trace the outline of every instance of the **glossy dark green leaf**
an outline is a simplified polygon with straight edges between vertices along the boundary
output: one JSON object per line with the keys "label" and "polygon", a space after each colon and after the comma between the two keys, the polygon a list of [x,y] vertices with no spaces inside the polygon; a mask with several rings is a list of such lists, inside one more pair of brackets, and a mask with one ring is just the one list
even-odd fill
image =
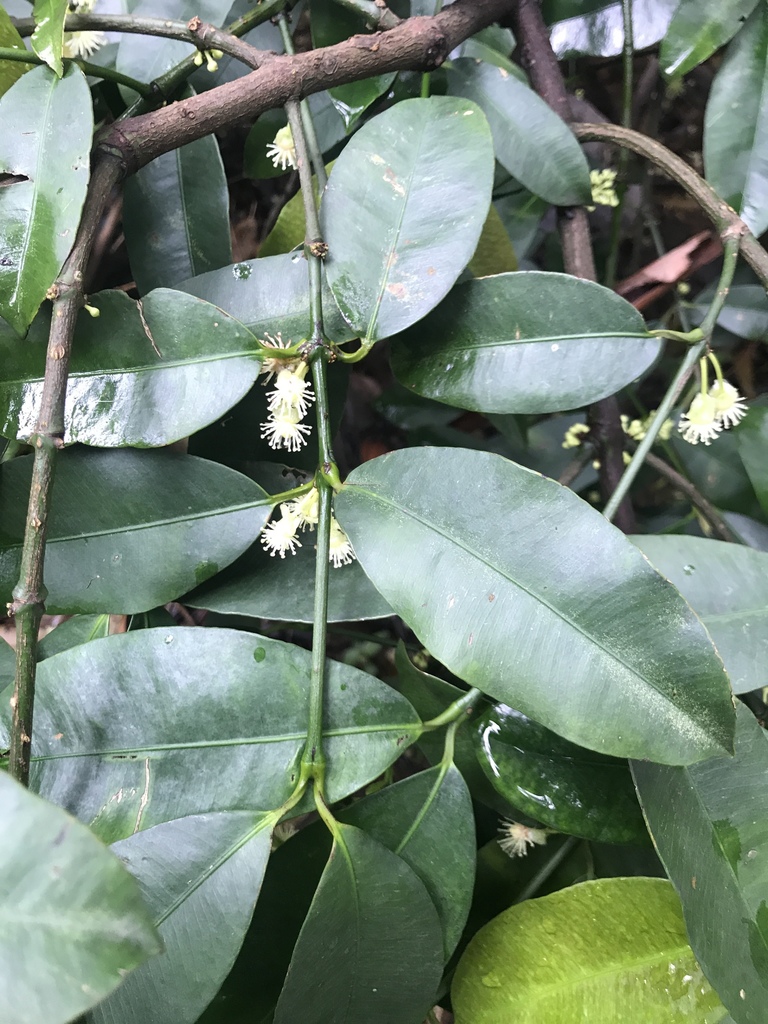
{"label": "glossy dark green leaf", "polygon": [[668,880],[645,878],[612,878],[582,883],[536,900],[527,901],[500,914],[475,936],[457,968],[451,991],[456,1024],[497,1024],[508,1020],[520,1024],[571,1024],[575,1021],[631,1021],[635,1024],[718,1024],[727,1014],[704,977],[688,942],[678,899]]}
{"label": "glossy dark green leaf", "polygon": [[[263,490],[247,478],[221,465],[169,452],[88,452],[74,449],[59,455],[52,496],[45,569],[49,612],[89,612],[136,613],[164,604],[215,574],[249,548],[269,516],[270,504]],[[7,602],[18,579],[33,456],[25,456],[2,466],[0,497],[0,601]]]}
{"label": "glossy dark green leaf", "polygon": [[244,810],[226,813],[191,816],[160,824],[114,844],[112,850],[136,879],[162,939],[165,951],[130,975],[124,984],[85,1018],[94,1024],[190,1024],[198,1019],[230,971],[247,930],[259,892],[270,851],[271,828],[268,821]]}
{"label": "glossy dark green leaf", "polygon": [[[214,304],[239,321],[262,340],[269,334],[275,337],[280,333],[285,341],[291,340],[295,343],[310,335],[309,292],[307,265],[302,253],[281,255],[241,262],[217,271],[209,272],[181,283],[177,288]],[[328,288],[324,286],[323,297],[324,323],[326,334],[336,342],[354,338],[355,334],[344,321]]]}
{"label": "glossy dark green leaf", "polygon": [[758,0],[681,0],[662,42],[659,58],[661,72],[669,77],[684,75],[706,60],[738,32],[757,5]]}
{"label": "glossy dark green leaf", "polygon": [[631,538],[656,568],[674,584],[697,613],[708,630],[726,667],[734,692],[743,693],[768,684],[768,555],[737,544],[695,537],[668,535],[664,536],[638,536]]}
{"label": "glossy dark green leaf", "polygon": [[471,798],[467,786],[457,768],[451,765],[446,768],[438,766],[412,776],[367,797],[340,814],[341,821],[356,826],[403,859],[423,882],[436,908],[443,931],[445,961],[453,954],[466,922],[472,895],[475,867],[475,832]]}
{"label": "glossy dark green leaf", "polygon": [[473,255],[488,211],[493,175],[492,140],[486,119],[476,105],[455,97],[434,97],[402,101],[364,125],[351,139],[334,165],[321,208],[321,226],[330,251],[325,263],[329,283],[344,316],[361,335],[370,339],[384,338],[406,328],[429,312],[445,295]]}
{"label": "glossy dark green leaf", "polygon": [[474,731],[477,755],[487,777],[508,802],[533,818],[559,831],[600,842],[641,843],[647,840],[647,833],[635,793],[627,762],[590,751],[571,743],[506,705],[496,705],[482,715]]}
{"label": "glossy dark green leaf", "polygon": [[0,1001],[3,1024],[65,1024],[111,992],[130,971],[161,949],[149,914],[134,881],[111,853],[85,828],[62,811],[24,789],[4,772],[0,772],[0,877]]}
{"label": "glossy dark green leaf", "polygon": [[[302,545],[293,556],[282,559],[268,555],[261,543],[256,543],[226,571],[185,597],[183,603],[221,613],[308,624],[314,621],[313,613],[316,534],[305,531],[301,536]],[[359,564],[355,562],[331,571],[329,582],[328,622],[360,621],[392,616],[392,609],[374,587]]]}
{"label": "glossy dark green leaf", "polygon": [[499,214],[494,205],[491,205],[476,249],[468,266],[468,271],[476,277],[482,277],[492,274],[500,274],[519,270],[518,261],[509,235]]}
{"label": "glossy dark green leaf", "polygon": [[719,509],[737,512],[758,519],[762,517],[761,507],[755,492],[756,488],[747,472],[741,453],[741,436],[745,425],[740,425],[738,429],[724,431],[717,437],[717,443],[710,446],[694,445],[684,441],[677,431],[673,432],[669,443],[684,469],[685,474],[703,495]]}
{"label": "glossy dark green leaf", "polygon": [[668,768],[647,763],[634,762],[632,768],[641,801],[656,848],[682,900],[688,932],[696,957],[737,1024],[763,1024],[768,996],[768,816],[765,797],[768,784],[768,737],[743,705],[738,706],[735,758],[716,758],[688,768]]}
{"label": "glossy dark green leaf", "polygon": [[473,59],[463,58],[451,62],[448,74],[449,87],[452,93],[466,98],[477,104],[485,113],[492,131],[496,157],[511,175],[538,196],[551,203],[565,206],[589,203],[591,199],[591,187],[587,162],[576,138],[568,127],[539,96],[515,75],[503,69]]}
{"label": "glossy dark green leaf", "polygon": [[274,1024],[328,1024],[329,1020],[342,1024],[421,1024],[434,999],[443,966],[443,942],[439,919],[424,884],[404,861],[365,833],[351,825],[339,824],[332,852],[296,946],[274,1017]]}
{"label": "glossy dark green leaf", "polygon": [[[367,32],[366,18],[338,5],[332,0],[311,0],[311,28],[313,45],[317,49],[345,41],[351,36]],[[331,88],[329,93],[336,108],[343,119],[348,131],[352,128],[367,108],[389,88],[396,76],[394,72]]]}
{"label": "glossy dark green leaf", "polygon": [[145,294],[154,288],[172,286],[185,279],[231,264],[232,260],[229,220],[229,202],[225,172],[215,135],[209,135],[190,144],[157,158],[126,180],[123,201],[123,222],[131,269],[140,293]]}
{"label": "glossy dark green leaf", "polygon": [[483,61],[504,69],[526,81],[526,74],[508,58],[515,48],[514,36],[510,30],[496,25],[492,25],[466,40],[455,51],[456,55]]}
{"label": "glossy dark green leaf", "polygon": [[[411,661],[404,646],[401,642],[395,652],[395,664],[398,675],[393,684],[410,702],[424,721],[437,717],[451,704],[467,692],[446,681],[419,669]],[[467,783],[473,798],[492,808],[502,815],[509,815],[511,807],[489,782],[479,765],[472,736],[472,725],[468,724],[457,732],[454,743],[454,763]],[[443,757],[445,737],[443,730],[424,732],[417,743],[431,764],[438,765]],[[488,704],[482,697],[473,711],[471,720],[478,717]]]}
{"label": "glossy dark green leaf", "polygon": [[69,9],[68,0],[34,0],[34,16],[36,27],[31,38],[32,48],[60,78],[63,73],[62,57],[64,37],[64,22]]}
{"label": "glossy dark green leaf", "polygon": [[275,839],[279,844],[269,860],[253,918],[234,966],[218,994],[200,1019],[200,1024],[266,1024],[272,1017],[298,936],[326,864],[332,844],[330,833],[320,820],[292,834],[290,823],[275,830]]}
{"label": "glossy dark green leaf", "polygon": [[37,67],[21,77],[0,100],[0,172],[21,178],[0,190],[0,315],[20,334],[25,333],[72,246],[88,184],[93,124],[91,97],[85,77],[78,67],[71,65],[60,80],[48,67]]}
{"label": "glossy dark green leaf", "polygon": [[[608,57],[621,54],[624,42],[622,2],[596,4],[593,0],[572,0],[573,14],[551,26],[550,41],[559,60],[586,55]],[[658,43],[664,36],[680,0],[632,0],[634,50],[641,50]]]}
{"label": "glossy dark green leaf", "polygon": [[[27,71],[34,65],[3,59],[0,63],[0,97]],[[24,49],[24,43],[15,26],[4,7],[0,3],[0,46],[17,49]]]}
{"label": "glossy dark green leaf", "polygon": [[421,322],[395,338],[392,345],[392,363],[397,379],[423,396],[463,408],[490,413],[539,413],[578,408],[614,393],[647,370],[659,354],[660,340],[649,338],[642,316],[625,300],[597,284],[562,274],[531,271],[487,277],[457,285],[440,305]]}
{"label": "glossy dark green leaf", "polygon": [[664,763],[687,763],[730,750],[733,732],[733,711],[727,677],[705,629],[677,592],[618,530],[569,490],[496,455],[459,449],[424,448],[394,452],[357,467],[336,499],[336,513],[370,579],[431,652],[457,675],[579,745],[618,756],[642,756]]}
{"label": "glossy dark green leaf", "polygon": [[766,168],[766,153],[768,149],[768,97],[764,85],[768,63],[768,8],[761,3],[729,46],[711,87],[705,113],[703,153],[706,178],[724,200],[736,210],[756,235],[760,235],[768,226],[768,172]]}
{"label": "glossy dark green leaf", "polygon": [[768,513],[768,465],[766,461],[766,454],[768,442],[768,406],[761,405],[752,407],[736,433],[738,452],[763,510]]}
{"label": "glossy dark green leaf", "polygon": [[[196,48],[190,44],[177,40],[155,36],[125,34],[121,37],[115,66],[119,71],[141,81],[151,82],[194,53]],[[188,21],[194,13],[204,22],[218,26],[222,25],[233,0],[195,0],[193,12],[188,0],[162,0],[162,15],[158,10],[157,0],[139,0],[131,10],[132,17],[150,16],[173,20]]]}
{"label": "glossy dark green leaf", "polygon": [[[178,628],[131,631],[77,647],[44,662],[38,671],[33,750],[34,788],[86,821],[105,840],[116,841],[160,822],[187,815],[235,809],[266,810],[279,807],[294,791],[306,731],[311,653],[288,644],[236,630]],[[329,661],[325,712],[326,794],[329,801],[341,800],[383,772],[420,733],[420,722],[409,702],[382,682],[353,667]]]}
{"label": "glossy dark green leaf", "polygon": [[[90,304],[100,312],[99,317],[80,312],[67,388],[65,441],[107,446],[155,447],[167,445],[194,432],[221,416],[247,393],[260,370],[261,360],[255,338],[243,325],[215,306],[178,291],[159,289],[149,294],[139,305],[118,289],[90,296]],[[43,387],[46,341],[42,336],[24,345],[0,341],[0,430],[7,436],[25,438],[33,433]]]}
{"label": "glossy dark green leaf", "polygon": [[504,194],[494,200],[494,204],[509,235],[517,257],[520,262],[530,253],[536,242],[543,217],[550,208],[549,204],[518,184],[510,181],[504,190]]}

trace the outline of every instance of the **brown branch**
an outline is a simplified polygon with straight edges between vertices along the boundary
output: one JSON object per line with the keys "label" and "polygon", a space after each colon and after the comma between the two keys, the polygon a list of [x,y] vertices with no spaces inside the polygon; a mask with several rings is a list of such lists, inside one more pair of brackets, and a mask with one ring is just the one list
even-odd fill
{"label": "brown branch", "polygon": [[[125,174],[131,174],[158,156],[234,123],[253,119],[266,110],[284,106],[289,99],[299,99],[331,87],[398,70],[430,71],[439,66],[459,43],[511,11],[515,0],[458,0],[435,17],[409,19],[391,30],[370,35],[357,35],[342,43],[306,53],[269,57],[255,72],[202,94],[110,126],[98,138],[99,147],[122,159]],[[199,38],[208,38],[202,28]]]}
{"label": "brown branch", "polygon": [[[537,0],[519,0],[513,19],[515,34],[520,42],[522,61],[529,73],[535,90],[566,123],[571,122],[570,103],[563,77],[549,40],[549,35]],[[592,404],[588,411],[588,419],[600,464],[601,492],[606,500],[618,485],[624,469],[622,456],[624,439],[617,398],[612,396]],[[596,274],[587,212],[582,206],[558,209],[558,223],[565,270],[574,276],[595,281]],[[628,496],[616,512],[616,525],[626,533],[634,532],[636,523]]]}
{"label": "brown branch", "polygon": [[688,480],[662,459],[648,451],[645,456],[645,462],[667,480],[675,489],[683,494],[708,522],[716,535],[723,541],[736,542],[735,536],[716,509],[700,492],[693,483]]}

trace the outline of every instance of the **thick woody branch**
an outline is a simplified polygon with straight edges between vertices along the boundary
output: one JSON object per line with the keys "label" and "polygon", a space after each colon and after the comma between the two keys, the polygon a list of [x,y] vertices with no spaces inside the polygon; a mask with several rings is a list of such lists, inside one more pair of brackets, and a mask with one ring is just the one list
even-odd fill
{"label": "thick woody branch", "polygon": [[[571,122],[570,103],[562,74],[549,40],[549,35],[537,0],[519,0],[513,20],[516,35],[520,43],[523,63],[529,73],[535,90],[565,122]],[[599,457],[601,489],[605,498],[614,492],[623,474],[623,458],[624,438],[617,399],[612,396],[590,405],[588,416],[592,433]],[[587,213],[582,206],[558,210],[558,224],[566,272],[595,282],[596,274]],[[635,527],[633,510],[626,498],[616,514],[616,525],[626,532],[633,532]]]}
{"label": "thick woody branch", "polygon": [[270,57],[253,73],[205,93],[111,126],[100,137],[99,146],[122,160],[125,173],[131,174],[158,156],[229,125],[254,118],[265,111],[331,87],[398,70],[430,71],[439,66],[459,43],[511,11],[515,0],[458,0],[435,18],[411,18],[391,30],[371,35],[359,35],[337,45],[296,55]]}

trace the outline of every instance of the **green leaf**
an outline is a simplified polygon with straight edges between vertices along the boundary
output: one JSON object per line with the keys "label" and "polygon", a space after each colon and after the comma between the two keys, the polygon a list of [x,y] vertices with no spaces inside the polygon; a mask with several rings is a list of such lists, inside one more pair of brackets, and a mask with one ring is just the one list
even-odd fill
{"label": "green leaf", "polygon": [[[37,657],[38,663],[71,647],[109,635],[109,615],[101,615],[76,615],[62,622],[43,637],[37,646]],[[14,681],[15,665],[14,650],[4,641],[0,646],[0,694],[6,685],[10,685]]]}
{"label": "green leaf", "polygon": [[210,135],[157,158],[128,178],[125,184],[123,203],[124,231],[132,273],[140,293],[145,294],[153,288],[172,286],[185,279],[231,264],[232,260],[229,220],[229,203],[226,178],[218,144],[214,135]]}
{"label": "green leaf", "polygon": [[588,165],[578,142],[569,128],[540,97],[516,76],[503,69],[473,59],[463,58],[451,62],[448,72],[449,87],[452,93],[473,101],[483,110],[490,124],[497,159],[511,175],[538,196],[551,203],[564,206],[585,204],[591,202],[591,188]]}
{"label": "green leaf", "polygon": [[727,677],[705,630],[678,593],[616,528],[569,490],[496,455],[459,449],[424,448],[394,452],[357,467],[336,499],[336,513],[370,579],[431,652],[457,675],[579,745],[618,756],[640,756],[666,763],[687,763],[731,749],[733,712]]}
{"label": "green leaf", "polygon": [[725,201],[735,209],[756,235],[760,235],[768,226],[768,172],[766,168],[765,154],[768,147],[768,8],[761,3],[729,46],[711,87],[705,113],[703,153],[706,178]]}
{"label": "green leaf", "polygon": [[[307,532],[302,535],[302,545],[293,556],[283,560],[269,555],[260,542],[255,544],[228,569],[184,598],[184,603],[220,613],[300,623],[314,622],[314,578],[316,555],[314,533]],[[358,562],[331,571],[329,582],[328,622],[362,621],[390,616],[393,611],[374,587]]]}
{"label": "green leaf", "polygon": [[93,118],[90,91],[82,71],[71,64],[60,80],[46,67],[35,68],[26,74],[0,99],[0,122],[4,127],[0,139],[0,172],[21,178],[0,190],[0,315],[20,334],[25,333],[72,247],[89,179]]}
{"label": "green leaf", "polygon": [[468,266],[469,271],[477,277],[516,271],[518,270],[518,263],[512,243],[502,220],[493,203],[489,209],[476,250]]}
{"label": "green leaf", "polygon": [[[51,68],[59,79],[63,74],[62,58],[64,37],[64,22],[69,11],[68,0],[34,0],[33,14],[36,26],[31,38],[32,49]],[[67,121],[61,123],[72,124]]]}
{"label": "green leaf", "polygon": [[678,431],[672,434],[669,444],[683,467],[685,475],[709,501],[719,509],[738,512],[756,518],[762,518],[760,504],[755,492],[756,485],[750,480],[741,455],[741,436],[749,419],[750,413],[747,418],[736,430],[726,430],[718,436],[716,445],[693,445],[683,440]]}
{"label": "green leaf", "polygon": [[[14,83],[25,73],[31,69],[34,65],[3,59],[0,63],[0,97],[9,90]],[[10,48],[25,50],[24,42],[4,7],[0,3],[0,46]]]}
{"label": "green leaf", "polygon": [[274,1024],[329,1024],[357,1024],[363,1020],[375,1024],[419,1024],[433,1003],[443,966],[441,925],[424,884],[405,862],[359,829],[338,823],[331,855],[295,948],[284,987],[275,1011]]}
{"label": "green leaf", "polygon": [[0,771],[0,877],[0,1001],[3,1024],[64,1024],[82,1013],[118,986],[126,973],[160,950],[156,932],[134,881],[111,853],[85,828],[62,811],[30,793],[4,773]]}
{"label": "green leaf", "polygon": [[[221,465],[170,452],[110,452],[71,450],[59,454],[52,496],[45,569],[48,596],[46,604],[50,612],[95,612],[132,613],[145,611],[173,600],[235,560],[253,542],[269,516],[270,504],[263,490],[249,479]],[[0,498],[0,601],[7,603],[18,580],[33,456],[27,456],[3,465]]]}
{"label": "green leaf", "polygon": [[722,1021],[726,1012],[704,977],[689,946],[677,898],[669,881],[649,878],[614,878],[587,882],[510,908],[490,922],[474,937],[457,968],[451,991],[456,1024],[496,1024],[511,1019],[517,1024],[571,1024],[575,1020],[613,1021],[630,1020],[639,1024],[684,1024],[689,1020],[709,1024]]}
{"label": "green leaf", "polygon": [[[587,55],[609,57],[621,54],[624,42],[622,2],[607,3],[591,0],[565,0],[558,3],[557,23],[551,26],[550,41],[554,51],[559,60]],[[632,0],[634,50],[638,51],[657,44],[664,36],[680,0]]]}
{"label": "green leaf", "polygon": [[656,848],[681,898],[691,944],[708,980],[714,985],[737,1024],[763,1024],[768,990],[768,905],[765,898],[768,885],[768,816],[764,807],[768,777],[768,738],[744,705],[738,705],[735,757],[717,758],[689,768],[669,768],[638,762],[631,765],[640,798]]}
{"label": "green leaf", "polygon": [[661,44],[659,59],[661,72],[668,77],[681,77],[709,58],[715,51],[728,42],[742,27],[760,0],[681,0]]}
{"label": "green leaf", "polygon": [[[311,29],[313,46],[318,49],[345,41],[350,37],[367,31],[367,19],[340,6],[332,0],[311,0]],[[348,131],[350,131],[368,107],[374,102],[390,87],[396,76],[394,72],[328,89],[329,94]]]}
{"label": "green leaf", "polygon": [[600,842],[615,843],[642,843],[647,841],[647,833],[626,761],[598,754],[568,742],[514,709],[502,704],[485,711],[474,731],[477,756],[488,778],[509,803],[533,818],[559,831]]}
{"label": "green leaf", "polygon": [[423,882],[437,911],[443,931],[444,955],[446,962],[454,951],[466,922],[472,897],[476,854],[475,832],[471,798],[465,782],[455,766],[435,766],[364,798],[340,814],[341,820],[361,829],[378,842],[400,856]]}
{"label": "green leaf", "polygon": [[133,973],[113,995],[94,1009],[85,1020],[94,1024],[148,1024],[192,1024],[212,1000],[233,965],[251,919],[270,852],[271,829],[268,818],[256,818],[252,812],[234,812],[193,816],[163,823],[114,844],[113,851],[136,878],[163,941],[164,952]]}
{"label": "green leaf", "polygon": [[[301,253],[291,256],[287,254],[240,262],[217,271],[212,271],[178,284],[178,289],[196,296],[219,307],[238,320],[258,338],[281,335],[285,341],[291,340],[295,343],[310,335],[309,290],[306,261]],[[338,343],[356,336],[342,318],[331,293],[324,282],[323,300],[324,324],[327,335]]]}
{"label": "green leaf", "polygon": [[333,168],[321,209],[322,232],[330,248],[325,265],[330,286],[345,318],[364,337],[373,340],[389,336],[419,320],[443,298],[474,254],[488,210],[493,176],[492,142],[486,119],[474,104],[450,97],[404,100],[367,123],[348,143]]}
{"label": "green leaf", "polygon": [[736,433],[738,452],[763,510],[768,513],[768,467],[765,456],[768,439],[768,406],[752,406]]}
{"label": "green leaf", "polygon": [[[234,630],[180,628],[147,629],[113,636],[71,649],[42,663],[38,669],[33,750],[33,783],[36,789],[87,821],[99,836],[111,842],[175,817],[236,809],[262,810],[280,807],[295,789],[306,732],[311,653],[289,644]],[[408,702],[384,683],[353,667],[328,661],[325,716],[326,794],[330,802],[344,799],[385,770],[420,733],[420,721]]]}
{"label": "green leaf", "polygon": [[[67,387],[65,443],[77,442],[105,447],[162,447],[189,435],[220,417],[247,393],[260,371],[261,357],[254,337],[244,326],[217,307],[179,291],[158,288],[138,304],[121,291],[111,290],[90,297],[89,304],[100,311],[97,318],[80,311]],[[43,385],[47,340],[42,333],[24,345],[0,339],[3,378],[0,382],[0,432],[12,438],[27,438],[34,432]]]}
{"label": "green leaf", "polygon": [[[729,290],[726,301],[717,319],[717,324],[741,338],[765,341],[768,337],[768,300],[765,289],[760,284],[734,284]],[[716,284],[697,294],[692,311],[696,323],[701,324],[715,296]]]}
{"label": "green leaf", "polygon": [[704,623],[726,667],[734,692],[741,694],[767,684],[766,665],[768,659],[768,555],[739,545],[716,540],[685,536],[632,536],[633,541],[660,572],[676,586]]}
{"label": "green leaf", "polygon": [[457,285],[435,311],[392,342],[392,365],[398,380],[421,395],[459,407],[489,413],[541,413],[582,407],[616,392],[644,372],[658,356],[661,341],[649,338],[642,316],[625,300],[599,285],[563,274],[531,271],[489,277]]}

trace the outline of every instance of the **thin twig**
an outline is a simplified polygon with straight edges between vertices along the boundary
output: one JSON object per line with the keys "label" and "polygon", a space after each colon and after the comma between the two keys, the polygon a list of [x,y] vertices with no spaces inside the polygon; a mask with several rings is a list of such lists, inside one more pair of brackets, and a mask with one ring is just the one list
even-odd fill
{"label": "thin twig", "polygon": [[649,451],[645,457],[645,462],[671,483],[675,489],[681,492],[702,515],[712,527],[714,533],[722,540],[730,542],[736,542],[736,537],[716,509],[700,492],[695,485],[662,459]]}

